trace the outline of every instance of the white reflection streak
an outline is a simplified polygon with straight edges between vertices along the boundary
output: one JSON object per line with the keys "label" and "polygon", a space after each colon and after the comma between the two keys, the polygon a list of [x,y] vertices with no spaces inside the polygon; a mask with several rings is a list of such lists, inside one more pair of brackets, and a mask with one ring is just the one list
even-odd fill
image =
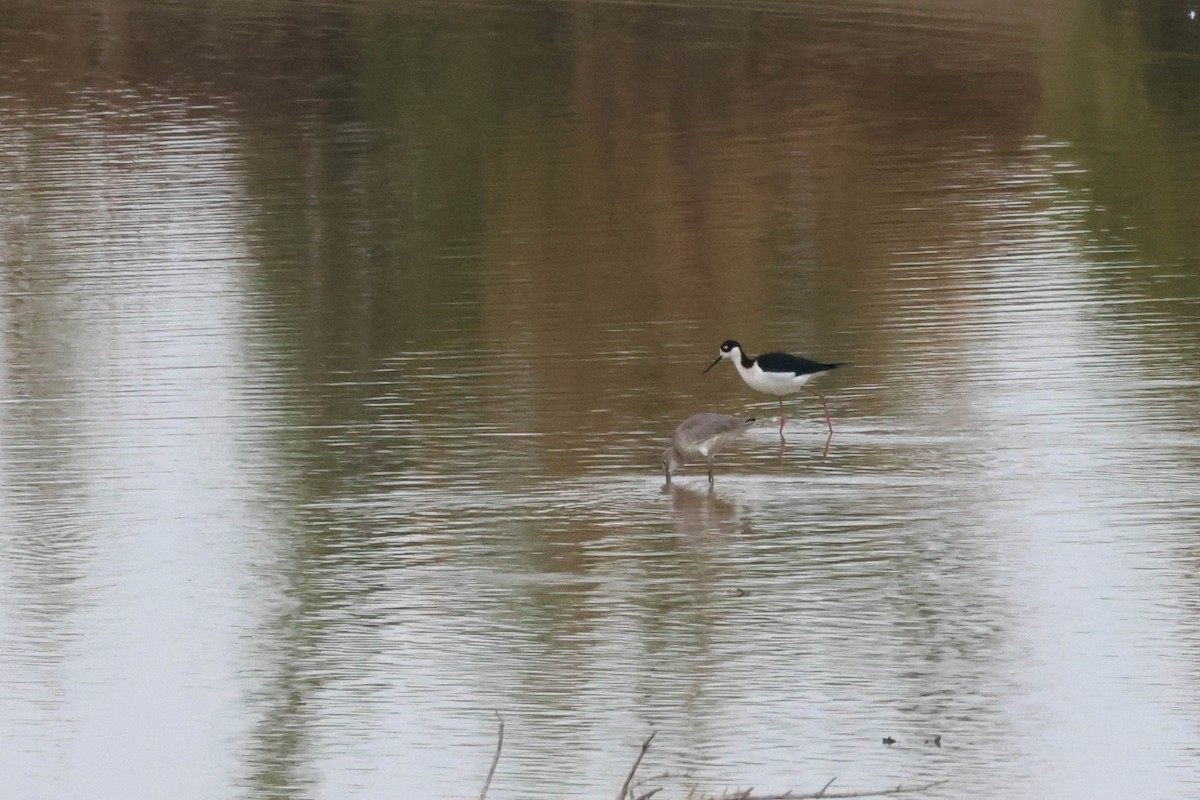
{"label": "white reflection streak", "polygon": [[1018,208],[992,208],[992,220],[999,222],[998,253],[985,261],[992,277],[969,303],[977,315],[965,337],[978,380],[970,406],[980,411],[981,447],[993,454],[988,498],[980,499],[994,519],[984,530],[1008,532],[1012,541],[992,543],[999,557],[1015,561],[1003,572],[1019,577],[1012,588],[1012,605],[1023,610],[1020,647],[1032,654],[1033,679],[1013,709],[1014,720],[1047,768],[1034,779],[1044,784],[1046,797],[1113,796],[1139,793],[1145,780],[1160,784],[1184,763],[1172,747],[1188,739],[1188,721],[1166,711],[1171,706],[1161,687],[1174,686],[1169,652],[1146,632],[1159,628],[1142,617],[1162,590],[1152,585],[1163,569],[1129,546],[1133,533],[1105,509],[1133,502],[1126,469],[1114,466],[1114,454],[1128,444],[1145,412],[1137,406],[1135,361],[1112,352],[1095,310],[1105,301],[1095,268],[1081,251],[1085,231],[1082,207],[1056,188],[1054,158],[1036,149],[1022,166],[1027,200]]}
{"label": "white reflection streak", "polygon": [[30,121],[47,129],[42,154],[21,178],[40,192],[32,212],[44,247],[33,287],[32,325],[42,333],[41,346],[63,352],[46,365],[26,364],[24,370],[58,372],[38,384],[67,394],[29,398],[33,401],[71,401],[56,433],[32,427],[14,432],[34,451],[59,435],[68,479],[84,487],[78,508],[19,507],[16,518],[56,515],[83,521],[84,545],[62,556],[76,561],[91,591],[76,612],[61,621],[66,647],[55,676],[31,677],[24,690],[58,696],[59,713],[0,723],[1,738],[23,741],[24,774],[54,774],[63,796],[125,797],[230,795],[238,767],[226,742],[239,738],[236,681],[238,587],[243,583],[234,557],[246,505],[239,395],[244,380],[240,272],[247,259],[238,224],[242,199],[232,130],[212,121],[188,120],[183,108],[130,108],[115,116],[87,106],[62,119]]}

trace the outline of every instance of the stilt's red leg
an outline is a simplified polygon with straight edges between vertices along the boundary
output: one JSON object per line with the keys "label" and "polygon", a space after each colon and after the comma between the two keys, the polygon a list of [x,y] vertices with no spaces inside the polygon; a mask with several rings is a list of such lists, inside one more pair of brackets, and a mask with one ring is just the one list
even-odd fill
{"label": "stilt's red leg", "polygon": [[781,438],[783,437],[784,425],[786,419],[784,410],[782,396],[779,400],[780,408],[780,434]]}
{"label": "stilt's red leg", "polygon": [[804,385],[803,389],[807,392],[816,396],[821,400],[826,418],[828,428],[831,435],[833,434],[833,429],[831,417],[828,409],[827,402],[823,395]]}

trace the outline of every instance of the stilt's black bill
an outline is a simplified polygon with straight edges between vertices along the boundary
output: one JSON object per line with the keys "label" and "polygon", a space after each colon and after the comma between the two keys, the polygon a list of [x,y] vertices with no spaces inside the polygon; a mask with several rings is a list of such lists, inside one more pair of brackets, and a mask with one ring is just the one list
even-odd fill
{"label": "stilt's black bill", "polygon": [[704,370],[703,370],[702,374],[707,373],[714,366],[722,360],[724,356],[722,355],[717,357],[718,358]]}

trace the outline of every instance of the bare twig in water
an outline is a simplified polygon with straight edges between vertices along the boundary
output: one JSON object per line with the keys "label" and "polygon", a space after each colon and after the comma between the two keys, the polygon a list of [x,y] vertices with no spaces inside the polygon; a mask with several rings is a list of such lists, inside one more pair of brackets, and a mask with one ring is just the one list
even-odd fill
{"label": "bare twig in water", "polygon": [[[893,788],[880,790],[847,792],[828,792],[829,787],[838,779],[834,776],[817,792],[799,794],[789,791],[781,794],[753,795],[753,788],[735,789],[731,794],[728,788],[719,795],[702,794],[694,782],[688,789],[687,800],[841,800],[845,798],[872,798],[922,792],[950,782],[942,780],[916,785],[898,785]],[[669,778],[692,778],[689,772],[674,773],[664,772],[634,783],[635,775],[657,733],[653,730],[643,743],[616,800],[650,800],[664,788],[656,787],[637,794],[634,787],[643,788],[647,783]],[[505,726],[503,717],[496,711],[499,724],[496,750],[479,799],[485,800],[502,752]]]}
{"label": "bare twig in water", "polygon": [[652,784],[659,783],[665,780],[684,778],[690,779],[692,776],[688,771],[678,772],[663,771],[654,775],[643,777],[638,777],[629,785],[628,794],[636,796],[635,800],[647,800],[665,788],[661,786],[650,789],[645,788]]}
{"label": "bare twig in water", "polygon": [[653,730],[649,737],[643,743],[639,753],[617,797],[617,800],[625,800],[637,769],[640,764],[657,732]]}
{"label": "bare twig in water", "polygon": [[504,721],[502,716],[496,711],[496,716],[499,721],[498,740],[496,750],[480,796],[480,800],[485,800],[486,795],[499,761],[503,744],[504,726]]}
{"label": "bare twig in water", "polygon": [[821,798],[828,800],[835,800],[839,798],[853,798],[878,797],[920,792],[945,784],[948,780],[941,780],[919,785],[906,786],[899,785],[892,789],[854,792],[840,792],[826,793],[826,789],[833,783],[832,779],[824,788],[817,792],[802,794],[790,792],[779,794],[752,796],[749,790],[731,795],[711,796],[713,800],[758,800],[814,800]]}

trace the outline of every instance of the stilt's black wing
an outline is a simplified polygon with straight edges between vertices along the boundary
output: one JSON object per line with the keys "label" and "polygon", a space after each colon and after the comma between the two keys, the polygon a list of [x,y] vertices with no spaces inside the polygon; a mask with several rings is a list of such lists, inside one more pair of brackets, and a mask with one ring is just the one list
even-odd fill
{"label": "stilt's black wing", "polygon": [[757,362],[763,371],[770,372],[790,373],[796,375],[812,374],[831,370],[842,365],[838,363],[822,363],[784,353],[767,353],[757,357]]}

